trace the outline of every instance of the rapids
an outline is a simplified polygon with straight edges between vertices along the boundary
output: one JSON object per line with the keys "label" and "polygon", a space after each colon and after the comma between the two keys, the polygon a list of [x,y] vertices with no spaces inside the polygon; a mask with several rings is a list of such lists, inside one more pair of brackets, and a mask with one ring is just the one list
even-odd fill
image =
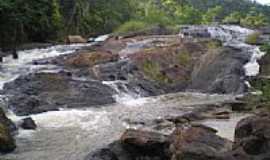
{"label": "rapids", "polygon": [[[138,128],[143,127],[138,124],[145,124],[144,129],[152,130],[151,124],[146,124],[152,120],[165,118],[169,116],[175,116],[190,112],[196,109],[202,105],[212,104],[216,104],[232,100],[236,97],[233,95],[213,95],[197,93],[177,93],[152,97],[144,98],[137,94],[128,91],[123,82],[116,81],[110,82],[102,82],[116,90],[115,98],[117,103],[105,107],[95,108],[89,108],[55,111],[48,112],[31,116],[37,124],[38,127],[36,131],[28,131],[20,129],[19,133],[16,137],[17,149],[12,153],[2,156],[5,158],[17,160],[83,160],[87,154],[116,140],[126,128]],[[19,52],[19,60],[14,60],[7,57],[1,65],[0,80],[0,86],[2,89],[4,84],[13,80],[19,76],[34,72],[58,72],[61,68],[51,65],[33,65],[31,62],[42,59],[72,53],[86,45],[59,45],[43,49],[37,49],[22,51]],[[232,45],[246,49],[252,55],[250,62],[245,65],[247,76],[252,76],[258,74],[258,66],[257,59],[261,57],[261,53],[256,46],[248,45],[244,43],[244,38],[253,31],[236,26],[224,26],[220,27],[209,27],[208,30],[212,37],[223,41],[227,45]],[[209,120],[201,122],[218,129],[221,136],[232,139],[234,132],[224,132],[224,129],[228,130],[232,130],[240,119],[239,116],[228,121],[217,121]],[[25,117],[19,117],[10,112],[8,116],[16,123]],[[128,44],[131,49],[136,51],[136,47],[141,47],[141,44]],[[163,130],[163,133],[168,134],[170,131]],[[108,37],[102,37],[97,40],[102,40]],[[122,87],[119,90],[119,83]],[[88,46],[92,44],[85,44]]]}

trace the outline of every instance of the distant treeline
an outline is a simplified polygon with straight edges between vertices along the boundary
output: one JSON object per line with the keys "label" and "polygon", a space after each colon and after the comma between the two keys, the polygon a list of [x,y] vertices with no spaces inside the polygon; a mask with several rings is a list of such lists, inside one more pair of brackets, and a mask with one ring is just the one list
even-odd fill
{"label": "distant treeline", "polygon": [[0,0],[0,48],[3,48],[26,42],[40,42],[61,41],[66,35],[73,34],[79,34],[85,36],[93,36],[114,31],[123,31],[134,30],[153,25],[160,25],[175,26],[181,24],[199,24],[226,23],[237,24],[249,27],[258,27],[269,24],[270,20],[270,7],[261,5],[249,0]]}

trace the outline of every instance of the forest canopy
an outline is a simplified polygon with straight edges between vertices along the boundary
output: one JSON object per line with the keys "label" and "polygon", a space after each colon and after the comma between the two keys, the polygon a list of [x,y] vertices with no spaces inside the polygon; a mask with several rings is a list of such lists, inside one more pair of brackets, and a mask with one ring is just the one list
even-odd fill
{"label": "forest canopy", "polygon": [[171,26],[175,26],[183,24],[209,24],[216,23],[235,24],[253,28],[269,25],[270,21],[270,6],[261,5],[251,0],[160,0],[72,0],[0,0],[0,48],[13,44],[28,42],[46,42],[63,40],[66,35],[75,34],[79,34],[87,37],[107,33],[114,31],[124,31],[135,30],[155,25]]}

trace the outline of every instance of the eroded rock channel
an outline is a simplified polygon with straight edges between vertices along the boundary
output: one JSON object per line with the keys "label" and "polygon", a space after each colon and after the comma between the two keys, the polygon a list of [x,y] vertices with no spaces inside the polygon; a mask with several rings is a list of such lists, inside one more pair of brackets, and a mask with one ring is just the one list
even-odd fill
{"label": "eroded rock channel", "polygon": [[[244,39],[255,31],[235,26],[183,26],[179,35],[141,35],[122,37],[111,35],[105,41],[97,43],[77,45],[62,45],[41,49],[26,50],[19,53],[21,58],[17,60],[6,59],[1,66],[2,103],[4,111],[0,115],[0,147],[9,140],[9,146],[0,150],[6,152],[14,150],[16,139],[17,148],[11,153],[0,156],[7,158],[22,160],[45,160],[49,159],[60,160],[120,160],[145,159],[175,160],[184,159],[211,159],[215,160],[232,159],[239,159],[235,155],[246,158],[267,157],[268,144],[263,143],[264,147],[258,152],[249,149],[250,143],[259,145],[262,139],[268,141],[267,130],[262,131],[254,126],[253,120],[243,120],[237,125],[235,142],[233,146],[234,128],[239,120],[246,117],[252,113],[236,113],[232,112],[246,104],[239,100],[239,95],[245,94],[249,90],[248,80],[259,72],[259,65],[257,61],[264,54],[255,46],[246,44]],[[37,130],[26,130],[21,128],[23,123],[25,129],[29,126],[35,126]],[[15,123],[17,127],[3,115],[6,115]],[[265,114],[262,121],[269,121]],[[205,126],[215,127],[216,130]],[[260,121],[259,117],[254,121]],[[21,120],[28,117],[31,119]],[[264,136],[260,137],[257,133]]]}

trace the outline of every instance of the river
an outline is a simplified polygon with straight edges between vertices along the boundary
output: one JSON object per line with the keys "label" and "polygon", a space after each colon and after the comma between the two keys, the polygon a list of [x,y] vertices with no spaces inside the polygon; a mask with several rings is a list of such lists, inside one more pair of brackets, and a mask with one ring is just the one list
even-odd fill
{"label": "river", "polygon": [[[212,104],[216,104],[232,100],[236,97],[233,95],[213,95],[187,92],[183,93],[177,93],[145,98],[138,95],[130,94],[127,92],[123,93],[119,90],[115,96],[117,103],[107,106],[96,108],[88,108],[52,111],[31,116],[37,124],[37,130],[31,131],[19,129],[19,133],[16,137],[17,149],[12,153],[2,156],[5,158],[15,160],[83,160],[85,156],[96,149],[103,147],[112,142],[118,139],[126,128],[141,128],[140,124],[144,123],[144,129],[152,129],[150,124],[146,124],[156,119],[162,119],[171,116],[175,116],[190,112],[203,105]],[[19,52],[19,60],[14,60],[11,58],[5,58],[4,62],[1,66],[0,81],[0,87],[2,88],[4,84],[13,80],[21,75],[36,72],[58,72],[62,68],[52,65],[33,65],[31,62],[60,55],[73,53],[74,51],[90,44],[83,45],[60,45],[51,47],[44,49],[37,49],[22,51]],[[218,134],[226,138],[233,140],[234,128],[237,122],[247,115],[241,114],[236,114],[229,120],[208,120],[200,122],[213,127],[219,130]],[[255,55],[253,55],[250,62],[245,66],[247,69],[247,75],[254,75],[258,68]],[[18,122],[25,117],[18,117],[10,111],[8,115],[13,121]],[[103,82],[116,90],[114,82]],[[255,52],[258,48],[251,46],[244,46],[250,48]],[[250,31],[245,30],[241,30],[243,34],[250,33]],[[168,134],[171,130],[162,130],[163,133]],[[216,32],[216,29],[212,29],[210,33]],[[218,31],[219,35],[223,31]]]}

